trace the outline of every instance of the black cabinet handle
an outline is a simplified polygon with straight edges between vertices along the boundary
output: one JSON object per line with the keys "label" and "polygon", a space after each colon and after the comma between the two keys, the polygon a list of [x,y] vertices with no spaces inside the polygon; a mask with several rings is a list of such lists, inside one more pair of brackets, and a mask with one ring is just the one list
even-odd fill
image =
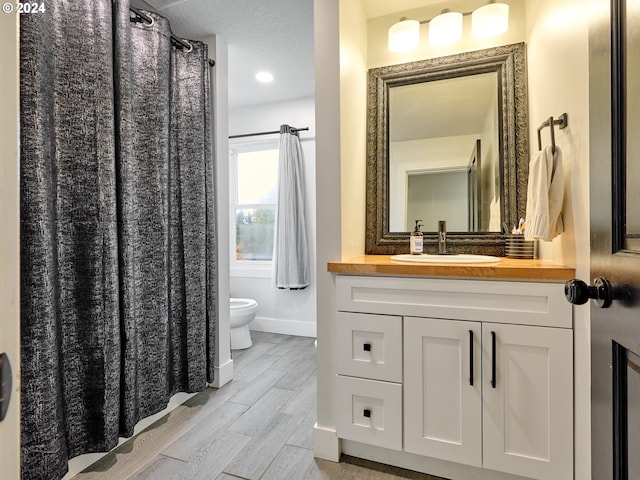
{"label": "black cabinet handle", "polygon": [[469,367],[470,369],[470,373],[469,382],[470,386],[474,386],[474,348],[473,343],[474,345],[474,340],[473,331],[469,329],[469,349],[470,363]]}
{"label": "black cabinet handle", "polygon": [[371,410],[369,409],[364,409],[363,412],[364,417],[369,418],[371,417]]}
{"label": "black cabinet handle", "polygon": [[496,334],[493,330],[491,333],[492,341],[492,371],[491,384],[492,388],[496,388]]}
{"label": "black cabinet handle", "polygon": [[363,346],[363,350],[368,352],[372,351],[371,350],[372,345],[369,343],[364,343]]}

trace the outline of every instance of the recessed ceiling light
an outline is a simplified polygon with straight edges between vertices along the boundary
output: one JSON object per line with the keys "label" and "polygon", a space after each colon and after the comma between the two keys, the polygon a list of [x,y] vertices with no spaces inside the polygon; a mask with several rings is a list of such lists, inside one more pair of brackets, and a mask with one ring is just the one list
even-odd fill
{"label": "recessed ceiling light", "polygon": [[265,71],[261,71],[257,73],[255,77],[259,82],[264,83],[269,83],[273,81],[274,79],[274,75],[269,72]]}

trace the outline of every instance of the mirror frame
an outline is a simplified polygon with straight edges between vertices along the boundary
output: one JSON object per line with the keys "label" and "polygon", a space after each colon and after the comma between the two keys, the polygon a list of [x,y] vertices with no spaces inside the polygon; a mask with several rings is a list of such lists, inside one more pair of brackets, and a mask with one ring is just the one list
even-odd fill
{"label": "mirror frame", "polygon": [[[527,91],[526,48],[524,42],[481,50],[401,64],[369,69],[368,76],[367,161],[366,170],[366,227],[365,250],[366,254],[393,254],[406,253],[409,248],[409,232],[389,232],[389,158],[388,129],[389,109],[388,100],[391,87],[484,73],[497,72],[498,78],[499,150],[500,154],[501,222],[506,222],[507,226],[517,225],[519,219],[525,216],[529,156],[528,145],[528,108]],[[447,235],[448,250],[452,253],[468,253],[504,256],[504,234],[500,232],[452,232]],[[437,253],[437,232],[424,232],[424,253]]]}

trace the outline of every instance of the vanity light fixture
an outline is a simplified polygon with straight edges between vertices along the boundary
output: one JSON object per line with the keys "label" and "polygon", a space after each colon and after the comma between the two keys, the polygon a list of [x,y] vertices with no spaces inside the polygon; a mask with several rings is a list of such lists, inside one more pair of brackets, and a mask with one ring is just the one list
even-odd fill
{"label": "vanity light fixture", "polygon": [[447,9],[440,14],[429,21],[429,44],[438,46],[449,45],[454,43],[462,38],[463,24],[463,14],[458,12],[452,12]]}
{"label": "vanity light fixture", "polygon": [[403,17],[396,23],[389,28],[388,37],[388,50],[392,52],[406,52],[414,49],[419,45],[420,29],[420,22]]}
{"label": "vanity light fixture", "polygon": [[476,38],[488,38],[508,31],[509,7],[507,3],[495,3],[493,0],[472,12],[459,13],[445,10],[439,15],[429,20],[419,21],[408,19],[404,17],[390,27],[388,31],[388,50],[392,52],[406,52],[414,49],[419,45],[420,31],[420,24],[429,24],[429,44],[441,46],[454,43],[462,38],[463,16],[472,15],[472,36]]}
{"label": "vanity light fixture", "polygon": [[508,30],[509,12],[509,5],[504,3],[494,3],[492,2],[475,10],[472,14],[472,36],[475,38],[487,38],[501,34]]}

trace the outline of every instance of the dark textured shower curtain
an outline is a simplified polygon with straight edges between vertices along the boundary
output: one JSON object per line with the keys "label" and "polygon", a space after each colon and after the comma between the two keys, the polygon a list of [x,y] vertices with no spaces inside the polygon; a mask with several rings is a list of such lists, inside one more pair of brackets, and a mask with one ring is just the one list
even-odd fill
{"label": "dark textured shower curtain", "polygon": [[[164,409],[169,397],[179,391],[193,392],[203,390],[207,380],[207,359],[214,342],[208,343],[209,313],[216,310],[214,290],[206,286],[215,284],[215,272],[207,281],[207,259],[215,257],[214,220],[208,213],[213,211],[212,168],[209,111],[209,77],[206,45],[192,41],[192,52],[171,47],[169,22],[164,18],[149,12],[155,23],[130,23],[128,2],[122,1],[115,5],[116,29],[115,45],[116,71],[116,125],[120,135],[117,141],[121,219],[119,233],[121,276],[123,287],[121,296],[123,357],[121,430],[127,436],[131,435],[135,425],[140,419]],[[164,323],[158,323],[157,318],[169,319]]]}
{"label": "dark textured shower curtain", "polygon": [[[23,479],[56,478],[66,471],[67,459],[82,452],[109,449],[117,443],[120,378],[120,344],[116,218],[116,192],[114,160],[113,104],[110,0],[98,2],[48,2],[46,15],[26,15],[21,18],[21,248],[22,449]],[[78,19],[70,30],[67,19]]]}
{"label": "dark textured shower curtain", "polygon": [[109,450],[117,444],[118,436],[130,436],[137,421],[165,408],[170,396],[178,391],[199,392],[212,380],[216,310],[215,228],[209,104],[209,77],[206,46],[195,41],[189,53],[171,46],[168,20],[154,14],[153,26],[130,22],[128,1],[94,0],[88,2],[48,1],[46,14],[24,16],[21,20],[21,89],[22,449],[23,479],[59,479],[66,473],[68,459],[83,453]]}
{"label": "dark textured shower curtain", "polygon": [[172,362],[171,391],[195,391],[207,381],[212,382],[214,375],[214,363],[209,361],[207,370],[195,369],[195,365],[206,364],[207,354],[213,347],[216,326],[214,314],[217,310],[217,290],[206,286],[217,285],[216,240],[215,217],[214,167],[211,154],[210,93],[209,68],[202,68],[208,61],[207,45],[191,40],[192,52],[173,48],[172,53],[171,140],[171,154],[170,241],[171,252],[170,315],[172,319],[170,323],[175,329],[172,333]]}

